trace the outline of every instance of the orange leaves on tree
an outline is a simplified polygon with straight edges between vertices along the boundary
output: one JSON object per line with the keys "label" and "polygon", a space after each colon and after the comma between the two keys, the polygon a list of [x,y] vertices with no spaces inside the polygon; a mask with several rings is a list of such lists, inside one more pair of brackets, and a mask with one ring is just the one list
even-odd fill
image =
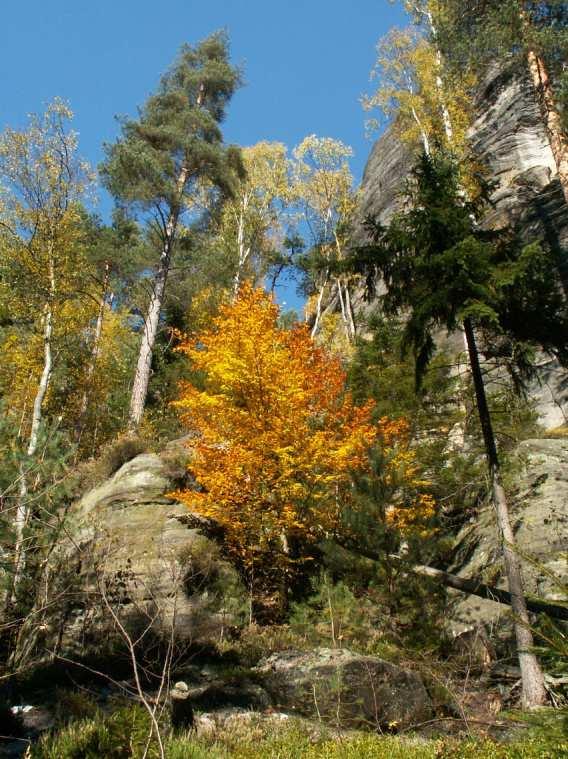
{"label": "orange leaves on tree", "polygon": [[428,534],[430,525],[435,513],[435,499],[426,491],[431,484],[420,476],[420,471],[415,452],[410,443],[410,431],[408,421],[402,418],[392,420],[384,416],[378,423],[379,438],[386,464],[384,476],[385,482],[392,490],[391,500],[384,512],[386,523],[402,533],[417,532],[423,535]]}
{"label": "orange leaves on tree", "polygon": [[183,384],[177,407],[187,427],[196,431],[196,451],[191,470],[203,492],[188,491],[175,494],[194,511],[219,523],[225,530],[227,545],[249,571],[261,561],[289,570],[292,561],[288,549],[292,536],[308,544],[336,528],[341,507],[350,497],[351,473],[368,467],[368,449],[375,443],[379,430],[371,421],[372,403],[357,408],[345,388],[345,374],[338,360],[314,345],[304,324],[285,331],[278,326],[279,309],[265,292],[245,285],[234,303],[222,307],[211,328],[182,343],[180,350],[186,354],[203,382],[201,389],[190,383]]}

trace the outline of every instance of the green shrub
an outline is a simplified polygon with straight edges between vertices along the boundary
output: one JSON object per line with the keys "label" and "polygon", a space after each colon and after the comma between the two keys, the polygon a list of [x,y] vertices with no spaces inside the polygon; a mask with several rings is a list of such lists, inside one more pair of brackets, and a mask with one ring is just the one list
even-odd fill
{"label": "green shrub", "polygon": [[128,435],[120,437],[105,448],[101,457],[101,474],[104,479],[110,477],[119,470],[122,466],[141,454],[148,450],[147,444],[142,439]]}
{"label": "green shrub", "polygon": [[55,688],[54,701],[55,705],[54,712],[55,723],[58,725],[65,725],[73,721],[92,718],[96,718],[99,712],[99,707],[96,701],[90,695],[78,690],[69,690],[65,688]]}
{"label": "green shrub", "polygon": [[273,625],[264,627],[253,624],[243,629],[238,639],[225,646],[225,650],[221,649],[224,653],[231,653],[237,655],[240,662],[246,668],[255,666],[263,658],[277,652],[293,649],[303,650],[309,648],[304,638],[294,633],[288,625]]}
{"label": "green shrub", "polygon": [[[117,709],[109,717],[100,713],[93,719],[69,723],[67,727],[53,735],[41,739],[31,754],[32,759],[103,759],[138,759],[143,756],[149,738],[151,722],[148,713],[140,705],[128,705]],[[146,755],[150,759],[154,759],[160,755],[154,738]]]}

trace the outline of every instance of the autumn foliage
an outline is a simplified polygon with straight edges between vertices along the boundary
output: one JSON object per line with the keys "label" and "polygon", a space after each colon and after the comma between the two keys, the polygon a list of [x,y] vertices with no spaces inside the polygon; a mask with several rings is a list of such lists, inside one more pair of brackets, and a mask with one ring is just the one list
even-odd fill
{"label": "autumn foliage", "polygon": [[180,492],[176,495],[192,509],[224,526],[228,547],[251,573],[257,563],[269,561],[281,566],[293,561],[289,548],[292,536],[309,543],[335,528],[341,507],[350,494],[350,472],[367,467],[367,450],[377,439],[378,429],[371,421],[371,403],[357,408],[345,388],[345,374],[338,360],[314,345],[304,324],[287,331],[278,327],[278,308],[263,291],[244,286],[237,301],[223,308],[211,327],[180,347],[204,378],[202,390],[185,382],[177,406],[187,426],[198,433],[192,472],[203,491]]}
{"label": "autumn foliage", "polygon": [[184,383],[176,405],[187,428],[196,432],[191,444],[195,451],[190,471],[201,489],[175,493],[190,509],[224,527],[226,547],[244,570],[251,585],[276,585],[310,560],[310,547],[340,529],[342,511],[353,499],[353,475],[369,473],[369,449],[380,444],[388,464],[384,477],[403,482],[405,487],[392,487],[393,501],[385,516],[388,525],[402,531],[421,524],[432,515],[433,505],[428,496],[416,495],[422,486],[408,441],[408,427],[403,420],[372,420],[374,402],[357,407],[345,387],[346,377],[340,360],[314,344],[305,325],[297,325],[289,331],[278,326],[279,309],[264,291],[245,285],[236,301],[223,307],[211,327],[180,345],[201,380],[200,385]]}

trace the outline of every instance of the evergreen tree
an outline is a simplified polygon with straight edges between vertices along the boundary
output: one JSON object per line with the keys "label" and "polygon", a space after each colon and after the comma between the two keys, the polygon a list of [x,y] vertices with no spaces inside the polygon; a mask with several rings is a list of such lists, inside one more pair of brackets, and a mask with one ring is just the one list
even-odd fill
{"label": "evergreen tree", "polygon": [[147,224],[159,250],[159,259],[155,267],[132,391],[130,411],[130,428],[135,429],[142,419],[150,375],[152,356],[163,306],[167,280],[179,235],[181,218],[191,204],[199,185],[205,183],[214,192],[230,192],[234,169],[241,170],[237,150],[223,146],[220,127],[228,103],[240,81],[240,74],[228,61],[228,41],[224,33],[216,33],[195,46],[184,45],[171,69],[163,76],[157,93],[148,99],[137,120],[125,120],[122,126],[122,136],[115,144],[106,146],[106,159],[101,169],[103,181],[118,202],[138,211]]}
{"label": "evergreen tree", "polygon": [[443,329],[452,332],[463,329],[467,339],[472,376],[490,476],[493,500],[503,544],[503,553],[515,617],[515,628],[523,685],[523,702],[526,707],[533,707],[543,702],[545,695],[542,673],[531,648],[533,644],[523,591],[519,560],[515,548],[492,423],[488,405],[476,334],[481,329],[494,337],[515,342],[519,336],[526,341],[539,342],[565,360],[567,353],[566,328],[568,324],[564,303],[558,289],[554,271],[544,252],[536,245],[522,246],[509,231],[494,232],[481,230],[473,221],[481,217],[488,201],[488,188],[484,186],[476,198],[464,199],[459,183],[459,172],[454,162],[446,157],[423,154],[413,173],[414,185],[410,193],[411,209],[395,217],[389,228],[370,222],[374,243],[353,256],[352,266],[356,272],[366,274],[371,289],[379,273],[386,288],[383,303],[386,313],[405,316],[404,347],[414,352],[418,386],[434,354],[436,333]]}

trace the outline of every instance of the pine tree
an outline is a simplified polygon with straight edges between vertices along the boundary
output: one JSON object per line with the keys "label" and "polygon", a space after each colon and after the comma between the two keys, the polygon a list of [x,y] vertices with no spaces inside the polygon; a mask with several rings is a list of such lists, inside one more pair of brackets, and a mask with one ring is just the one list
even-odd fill
{"label": "pine tree", "polygon": [[228,41],[224,33],[216,33],[195,46],[184,45],[171,69],[163,76],[157,93],[148,99],[137,120],[125,120],[122,126],[122,136],[115,144],[105,146],[106,160],[101,168],[104,183],[119,202],[137,211],[146,222],[159,248],[159,259],[155,267],[132,391],[130,411],[130,428],[135,429],[142,419],[151,369],[152,355],[158,331],[168,278],[179,234],[181,219],[195,195],[198,184],[206,182],[212,191],[230,192],[234,169],[241,169],[237,150],[223,146],[220,127],[228,103],[240,82],[240,73],[229,63]]}
{"label": "pine tree", "polygon": [[410,194],[411,210],[396,216],[388,229],[378,224],[370,223],[375,243],[353,256],[354,271],[366,274],[371,288],[378,273],[387,289],[382,302],[387,313],[406,316],[405,347],[414,353],[418,386],[434,353],[436,332],[442,329],[452,332],[463,329],[466,334],[472,374],[496,514],[503,545],[503,552],[514,614],[518,653],[523,683],[523,703],[528,708],[541,704],[545,697],[542,673],[531,648],[533,641],[523,590],[519,560],[515,548],[492,423],[488,407],[476,333],[481,329],[495,339],[521,339],[542,344],[565,360],[568,346],[566,339],[567,315],[548,257],[537,245],[523,246],[507,231],[489,232],[479,229],[474,220],[481,217],[488,200],[488,188],[484,188],[474,199],[465,199],[460,189],[458,168],[448,157],[423,155],[413,173],[415,184]]}

